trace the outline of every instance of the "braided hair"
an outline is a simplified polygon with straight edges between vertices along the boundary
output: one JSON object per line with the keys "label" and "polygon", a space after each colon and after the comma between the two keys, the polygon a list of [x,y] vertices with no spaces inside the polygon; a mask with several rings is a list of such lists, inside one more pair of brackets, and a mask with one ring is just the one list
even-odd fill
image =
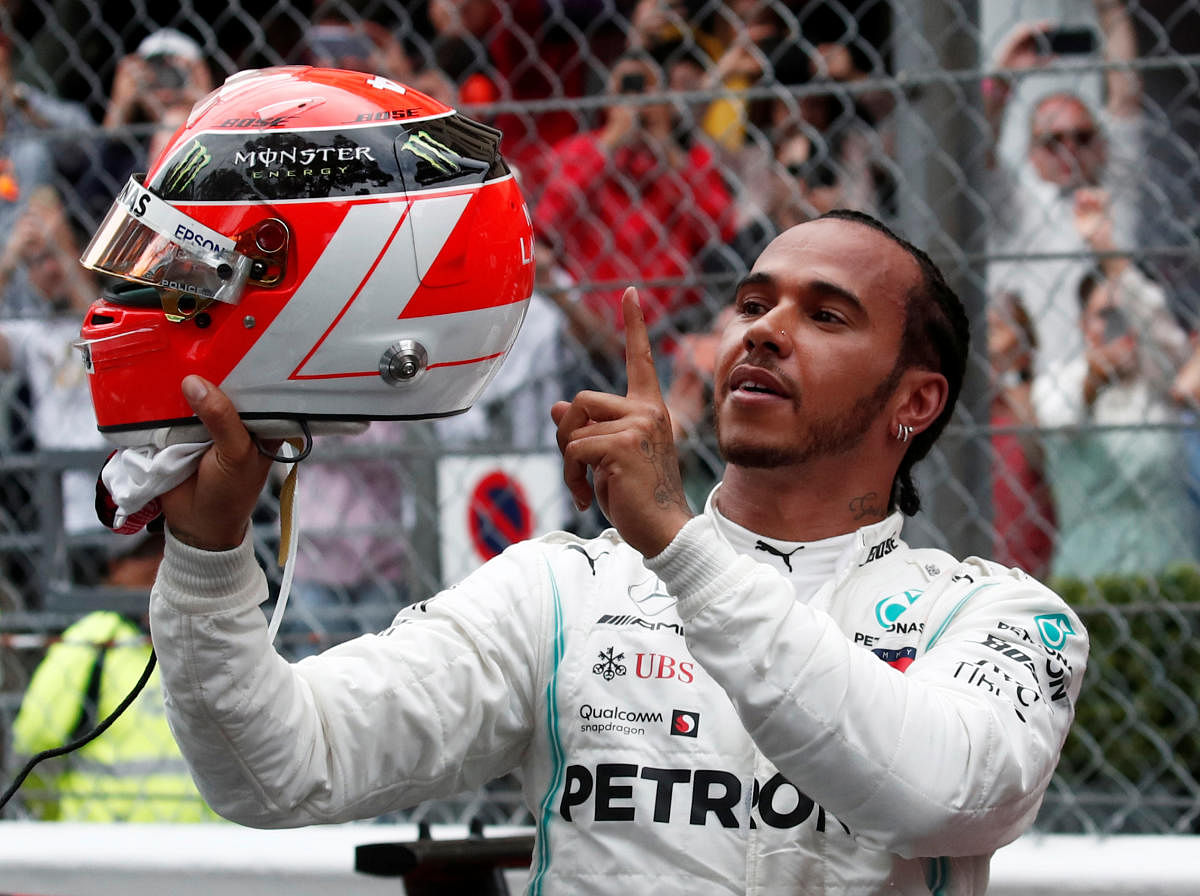
{"label": "braided hair", "polygon": [[872,228],[902,247],[918,264],[921,274],[920,280],[909,292],[905,309],[904,327],[894,373],[914,368],[936,371],[944,376],[948,385],[947,402],[939,415],[928,428],[913,437],[893,480],[889,509],[897,508],[908,516],[915,515],[921,507],[920,497],[912,478],[912,467],[926,456],[952,416],[965,377],[970,336],[969,320],[961,300],[946,282],[940,270],[925,252],[899,236],[883,223],[867,213],[836,208],[820,217],[856,222]]}

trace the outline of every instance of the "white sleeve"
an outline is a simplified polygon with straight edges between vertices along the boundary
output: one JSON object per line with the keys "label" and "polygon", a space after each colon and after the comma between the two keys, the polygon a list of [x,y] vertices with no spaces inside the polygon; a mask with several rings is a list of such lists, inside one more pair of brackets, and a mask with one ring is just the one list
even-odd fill
{"label": "white sleeve", "polygon": [[20,319],[5,320],[0,329],[0,334],[7,340],[12,358],[12,371],[25,372],[29,368],[31,353],[31,343],[33,338],[45,330],[46,324],[40,320]]}
{"label": "white sleeve", "polygon": [[1173,375],[1191,353],[1187,335],[1170,310],[1164,290],[1141,271],[1136,264],[1130,263],[1123,270],[1116,282],[1118,302],[1128,313],[1147,355],[1143,363],[1144,373],[1153,378]]}
{"label": "white sleeve", "polygon": [[[737,554],[717,537],[710,521],[697,516],[651,565],[677,597],[688,643],[697,660],[723,686],[759,748],[792,783],[843,821],[863,844],[907,857],[987,854],[1016,837],[1033,823],[1071,722],[1086,659],[1087,639],[1077,618],[1057,596],[1022,574],[976,581],[968,587],[962,578],[953,586],[961,592],[939,598],[927,591],[922,599],[943,601],[927,619],[922,652],[903,674],[852,642],[829,615],[796,601],[790,583],[769,566]],[[1067,662],[1034,661],[1021,633],[1038,632],[1037,615],[1066,621],[1077,634],[1063,650]],[[992,691],[967,678],[975,667],[995,685]]]}
{"label": "white sleeve", "polygon": [[278,655],[266,638],[266,618],[258,605],[267,597],[267,587],[249,539],[232,552],[196,551],[170,538],[151,598],[153,642],[160,659],[168,720],[205,799],[222,816],[256,827],[283,827],[366,818],[432,798],[473,789],[515,766],[530,736],[537,691],[533,683],[543,674],[544,644],[539,638],[546,576],[537,577],[537,554],[510,552],[492,561],[457,587],[403,610],[386,633],[363,636],[293,665]]}
{"label": "white sleeve", "polygon": [[1086,420],[1089,412],[1084,400],[1084,385],[1087,373],[1087,361],[1085,357],[1079,357],[1052,366],[1046,371],[1035,376],[1032,384],[1031,397],[1036,419],[1039,425],[1051,428],[1079,424]]}

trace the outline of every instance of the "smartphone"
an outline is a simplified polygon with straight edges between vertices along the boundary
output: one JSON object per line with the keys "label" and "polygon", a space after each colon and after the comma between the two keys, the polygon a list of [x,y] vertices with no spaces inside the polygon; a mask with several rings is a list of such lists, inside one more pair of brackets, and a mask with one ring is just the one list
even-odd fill
{"label": "smartphone", "polygon": [[1095,51],[1098,43],[1095,31],[1087,27],[1056,27],[1045,32],[1046,45],[1050,54],[1057,55],[1082,55],[1089,54]]}
{"label": "smartphone", "polygon": [[180,89],[187,85],[188,79],[188,72],[164,56],[155,56],[148,60],[151,82],[149,86],[153,89]]}
{"label": "smartphone", "polygon": [[635,94],[644,92],[646,84],[646,79],[644,74],[640,73],[627,73],[621,77],[618,88],[619,92],[623,94]]}
{"label": "smartphone", "polygon": [[1130,331],[1131,325],[1129,319],[1121,309],[1114,306],[1109,306],[1099,310],[1104,324],[1104,342],[1109,343],[1122,337]]}

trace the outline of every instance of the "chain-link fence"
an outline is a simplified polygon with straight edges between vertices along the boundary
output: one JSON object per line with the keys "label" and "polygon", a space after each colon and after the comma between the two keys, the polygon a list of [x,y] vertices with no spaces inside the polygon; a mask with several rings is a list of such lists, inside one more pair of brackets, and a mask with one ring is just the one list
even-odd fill
{"label": "chain-link fence", "polygon": [[[929,251],[968,306],[976,340],[956,420],[918,473],[926,510],[909,526],[909,541],[997,557],[1055,582],[1080,610],[1094,637],[1079,720],[1038,825],[1050,831],[1192,832],[1200,815],[1197,658],[1200,459],[1193,409],[1200,406],[1200,362],[1192,351],[1200,304],[1197,228],[1200,2],[1167,0],[839,0],[747,3],[713,0],[482,0],[181,3],[171,10],[87,0],[23,0],[0,9],[6,39],[0,179],[2,411],[0,431],[0,719],[13,719],[34,669],[67,626],[95,609],[116,609],[139,621],[150,556],[95,529],[90,488],[106,449],[87,422],[81,366],[68,347],[84,305],[98,289],[70,263],[130,173],[142,170],[197,95],[239,69],[309,61],[375,71],[435,95],[504,131],[502,150],[524,186],[538,237],[539,289],[512,359],[481,405],[455,421],[371,427],[369,436],[321,439],[300,473],[298,571],[280,642],[296,656],[378,624],[405,601],[428,594],[522,534],[558,526],[593,533],[603,521],[571,509],[558,483],[546,412],[552,399],[586,386],[620,387],[613,295],[634,282],[646,298],[662,375],[681,427],[688,493],[700,503],[721,469],[705,412],[713,330],[738,278],[778,230],[838,205],[868,210]],[[427,820],[522,821],[519,797],[503,780],[484,792],[415,811]],[[278,586],[278,482],[255,518],[263,565]],[[70,680],[95,702],[103,642]],[[619,123],[641,135],[638,151],[608,149]],[[16,766],[10,726],[5,724],[6,770]]]}

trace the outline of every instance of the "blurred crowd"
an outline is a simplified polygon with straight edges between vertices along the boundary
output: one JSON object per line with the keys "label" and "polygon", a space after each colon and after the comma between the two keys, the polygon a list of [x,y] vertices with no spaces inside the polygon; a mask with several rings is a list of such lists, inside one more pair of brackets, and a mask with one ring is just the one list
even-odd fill
{"label": "blurred crowd", "polygon": [[[438,429],[438,438],[459,450],[500,450],[554,450],[545,410],[551,399],[585,388],[620,388],[624,370],[619,294],[629,283],[639,284],[677,432],[691,499],[700,504],[721,470],[708,416],[713,348],[728,298],[754,258],[778,232],[836,207],[855,208],[895,222],[905,175],[899,164],[897,116],[905,100],[881,48],[888,37],[847,20],[838,4],[726,0],[635,0],[601,6],[584,0],[430,0],[386,19],[322,5],[270,49],[278,61],[363,70],[409,85],[503,130],[502,151],[523,185],[536,235],[537,287],[523,336],[531,346],[469,416]],[[998,44],[973,96],[991,146],[985,181],[988,230],[987,339],[976,343],[990,366],[992,487],[989,495],[997,557],[1043,577],[1158,570],[1197,559],[1200,451],[1193,429],[1200,379],[1194,320],[1139,249],[1149,233],[1170,244],[1179,223],[1148,216],[1144,108],[1131,12],[1121,0],[1094,0],[1083,22],[1021,22]],[[35,41],[5,31],[0,42],[0,457],[31,451],[105,451],[95,428],[81,363],[72,346],[81,312],[102,287],[74,261],[128,174],[144,169],[196,101],[235,69],[237,60],[208,30],[143,29],[104,70],[104,104],[54,95],[13,74],[37,63]],[[300,547],[295,637],[308,643],[376,624],[406,599],[413,580],[407,538],[415,513],[409,472],[371,458],[313,466],[308,485],[310,532]],[[95,518],[89,474],[72,470],[55,483],[61,509],[19,468],[0,467],[0,500],[6,532],[61,527],[72,585],[102,583],[114,546]],[[1096,63],[1104,82],[1100,104],[1063,89],[1037,97],[1026,120],[1009,102],[1031,74],[1082,58]],[[376,427],[368,442],[384,454],[405,445],[404,427]],[[1003,129],[1023,131],[1025,148],[1018,157],[1000,150]],[[565,508],[569,525],[586,533],[604,522]],[[36,578],[10,563],[9,578]]]}

